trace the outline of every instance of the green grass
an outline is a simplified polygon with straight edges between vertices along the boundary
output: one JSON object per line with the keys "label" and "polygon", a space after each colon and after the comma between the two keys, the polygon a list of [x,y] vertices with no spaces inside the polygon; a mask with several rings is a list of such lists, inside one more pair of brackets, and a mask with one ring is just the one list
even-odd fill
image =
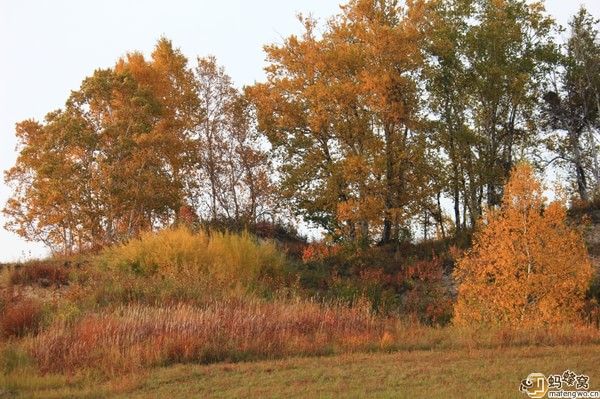
{"label": "green grass", "polygon": [[520,381],[532,372],[561,373],[568,368],[580,374],[584,373],[590,376],[590,389],[600,390],[600,345],[563,347],[526,347],[499,349],[413,351],[392,353],[352,354],[328,357],[295,358],[280,360],[245,363],[202,365],[187,364],[149,370],[142,374],[125,376],[100,384],[91,376],[71,378],[54,376],[38,377],[16,376],[0,377],[0,387],[4,386],[5,397],[36,398],[84,397],[157,398],[206,398],[271,397],[275,398],[304,397],[334,398],[338,397],[417,398],[528,398],[517,391]]}

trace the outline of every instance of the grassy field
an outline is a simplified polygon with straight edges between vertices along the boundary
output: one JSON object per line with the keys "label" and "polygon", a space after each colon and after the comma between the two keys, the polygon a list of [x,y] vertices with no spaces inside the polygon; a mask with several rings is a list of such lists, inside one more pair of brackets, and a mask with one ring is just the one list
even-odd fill
{"label": "grassy field", "polygon": [[209,365],[178,365],[150,370],[143,373],[118,378],[99,384],[93,376],[79,377],[51,376],[39,377],[16,375],[1,377],[4,397],[33,398],[93,398],[97,397],[146,398],[175,398],[302,397],[457,398],[528,398],[517,390],[521,379],[533,371],[548,374],[562,373],[566,369],[590,375],[590,389],[600,389],[600,345],[563,347],[525,347],[498,349],[412,351],[383,354],[351,354],[328,357],[294,358],[281,360],[243,363],[225,363]]}

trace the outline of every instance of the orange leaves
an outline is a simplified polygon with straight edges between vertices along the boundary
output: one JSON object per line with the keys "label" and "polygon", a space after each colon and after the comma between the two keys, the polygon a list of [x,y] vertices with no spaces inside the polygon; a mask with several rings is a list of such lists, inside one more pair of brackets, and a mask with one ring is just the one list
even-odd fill
{"label": "orange leaves", "polygon": [[[308,218],[332,233],[355,239],[359,236],[369,242],[371,233],[378,231],[386,218],[390,219],[393,209],[407,209],[407,202],[416,202],[412,193],[422,191],[406,184],[411,174],[422,170],[421,146],[415,145],[417,132],[408,132],[416,123],[418,106],[416,73],[421,66],[420,32],[414,28],[420,24],[422,13],[409,9],[414,6],[420,8],[420,1],[401,9],[394,0],[377,2],[358,0],[342,7],[342,12],[329,21],[319,38],[314,34],[315,22],[310,18],[301,20],[305,25],[305,34],[299,37],[291,36],[282,44],[264,47],[270,64],[266,69],[268,82],[248,88],[246,92],[256,107],[259,126],[267,135],[280,159],[282,191]],[[399,153],[411,157],[411,163],[401,161]],[[360,234],[354,234],[358,227]]]}
{"label": "orange leaves", "polygon": [[543,196],[541,183],[534,177],[532,165],[527,164],[521,164],[513,170],[510,178],[505,187],[502,208],[507,212],[526,212],[535,208],[539,209],[543,206],[545,199]]}
{"label": "orange leaves", "polygon": [[351,199],[347,201],[338,203],[337,208],[337,219],[342,220],[359,221],[363,220],[376,222],[380,221],[384,206],[383,201],[380,197],[371,196],[367,196],[359,200]]}
{"label": "orange leaves", "polygon": [[187,59],[165,38],[158,41],[149,60],[141,52],[133,52],[120,59],[113,68],[95,70],[67,100],[64,109],[49,113],[42,124],[27,119],[16,126],[20,153],[16,164],[6,175],[6,181],[16,189],[3,212],[7,215],[7,227],[28,239],[42,241],[54,250],[67,253],[110,244],[137,236],[142,231],[166,226],[173,222],[181,205],[194,204],[199,208],[209,202],[213,218],[226,217],[252,222],[272,209],[271,175],[263,144],[253,125],[253,115],[249,105],[213,57],[200,58],[196,69],[189,68]]}
{"label": "orange leaves", "polygon": [[328,245],[320,243],[313,243],[305,247],[302,254],[302,261],[305,263],[316,261],[321,261],[326,258],[333,256],[339,253],[341,248],[336,245]]}
{"label": "orange leaves", "polygon": [[364,158],[355,155],[351,155],[346,158],[343,163],[342,170],[344,175],[346,179],[351,180],[364,180],[370,171],[369,170],[369,166]]}
{"label": "orange leaves", "polygon": [[456,324],[490,323],[519,325],[573,322],[579,320],[584,298],[592,273],[591,264],[581,237],[567,226],[565,208],[556,201],[546,207],[541,184],[534,176],[532,166],[520,163],[513,171],[506,188],[501,209],[487,213],[482,229],[476,236],[473,248],[458,263],[455,274],[460,284],[457,303],[455,309],[455,320]]}

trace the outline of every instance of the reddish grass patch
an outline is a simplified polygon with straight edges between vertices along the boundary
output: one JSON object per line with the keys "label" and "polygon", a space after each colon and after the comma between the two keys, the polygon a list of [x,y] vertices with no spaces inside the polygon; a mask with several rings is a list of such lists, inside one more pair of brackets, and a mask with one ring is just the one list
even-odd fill
{"label": "reddish grass patch", "polygon": [[96,369],[112,376],[152,366],[191,362],[198,363],[211,363],[223,361],[241,361],[379,350],[422,350],[454,348],[487,348],[596,344],[600,343],[600,330],[583,326],[550,326],[539,329],[516,329],[497,326],[483,329],[459,327],[431,328],[414,321],[404,322],[394,318],[377,317],[368,311],[368,306],[351,307],[320,304],[308,301],[268,302],[256,300],[227,299],[200,306],[181,304],[169,306],[130,305],[88,314],[74,323],[59,321],[25,342],[25,347],[43,372],[73,373],[86,369]]}
{"label": "reddish grass patch", "polygon": [[28,285],[35,284],[45,287],[53,285],[56,286],[67,285],[69,282],[69,270],[63,265],[57,262],[41,261],[20,266],[12,273],[10,281],[14,285]]}
{"label": "reddish grass patch", "polygon": [[347,350],[366,349],[370,343],[379,342],[383,325],[363,309],[321,305],[310,302],[292,303],[229,300],[214,303],[202,308],[182,304],[168,307],[129,306],[110,311],[88,315],[73,325],[55,324],[34,338],[31,344],[30,351],[43,372],[68,372],[86,368],[100,368],[107,372],[180,362],[192,362],[209,363],[226,360],[234,361],[302,355],[316,355],[332,353],[335,347]]}
{"label": "reddish grass patch", "polygon": [[39,302],[29,299],[27,300],[6,304],[0,318],[0,325],[3,335],[7,337],[16,336],[14,337],[22,336],[28,333],[37,332],[40,325],[42,313],[42,308]]}

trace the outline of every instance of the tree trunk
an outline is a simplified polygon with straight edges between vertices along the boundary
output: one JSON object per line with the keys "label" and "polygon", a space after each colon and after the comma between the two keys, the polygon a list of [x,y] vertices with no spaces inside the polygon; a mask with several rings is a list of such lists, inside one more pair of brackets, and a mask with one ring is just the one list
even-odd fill
{"label": "tree trunk", "polygon": [[585,171],[583,165],[581,152],[580,147],[579,138],[579,134],[572,129],[569,129],[568,133],[569,137],[569,142],[573,156],[573,162],[576,174],[577,189],[581,200],[587,203],[589,200],[587,188],[587,180],[585,175]]}
{"label": "tree trunk", "polygon": [[392,229],[391,210],[393,207],[394,175],[394,158],[392,128],[389,124],[384,127],[385,141],[386,171],[386,187],[384,203],[384,216],[383,229],[381,241],[381,244],[388,244],[391,240]]}

